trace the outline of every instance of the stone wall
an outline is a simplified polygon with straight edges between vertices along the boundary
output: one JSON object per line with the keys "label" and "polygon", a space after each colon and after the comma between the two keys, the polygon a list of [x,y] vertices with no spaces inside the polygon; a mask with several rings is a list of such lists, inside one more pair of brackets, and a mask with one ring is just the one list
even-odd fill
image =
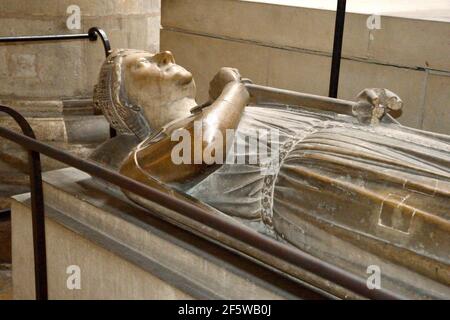
{"label": "stone wall", "polygon": [[[92,106],[92,97],[93,87],[97,80],[99,70],[105,58],[101,41],[91,42],[86,39],[60,42],[44,42],[0,44],[0,103],[14,108],[27,118],[39,140],[82,157],[87,157],[97,145],[109,137],[109,127],[103,116],[94,114]],[[1,0],[0,5],[0,36],[39,35],[48,35],[78,33],[86,33],[91,27],[96,26],[105,30],[110,40],[112,48],[135,48],[157,52],[159,48],[160,20],[160,0],[42,0],[38,1],[22,0]],[[0,139],[0,209],[8,206],[9,196],[28,191],[27,156],[19,146]],[[69,5],[77,5],[80,10],[81,25],[79,30],[69,30],[66,23],[72,12],[66,13]],[[43,157],[43,171],[64,167],[59,162]],[[18,129],[14,122],[8,116],[0,115],[0,126],[12,129]]]}
{"label": "stone wall", "polygon": [[[129,47],[155,51],[159,50],[160,14],[160,0],[49,0],[32,1],[26,0],[6,0],[0,2],[0,36],[84,33],[92,26],[97,26],[102,28],[107,32],[113,48]],[[68,42],[0,45],[0,98],[6,97],[48,99],[59,99],[63,97],[87,97],[92,95],[92,87],[96,80],[99,69],[104,57],[103,49],[100,41],[93,43],[86,40],[76,40]],[[69,5],[78,5],[81,11],[81,30],[68,30],[66,23],[69,15],[66,11]]]}
{"label": "stone wall", "polygon": [[[162,0],[162,16],[161,49],[173,51],[178,63],[190,69],[195,76],[199,90],[199,100],[203,102],[207,98],[208,83],[221,66],[232,66],[239,68],[244,76],[253,79],[254,83],[327,96],[328,92],[335,16],[335,11],[234,0]],[[450,44],[448,40],[450,33],[450,23],[440,15],[437,19],[422,18],[401,18],[401,11],[395,16],[381,16],[381,29],[368,30],[367,23],[370,14],[347,12],[339,93],[340,98],[354,100],[357,94],[366,87],[386,87],[397,93],[405,102],[404,110],[399,120],[402,124],[427,130],[450,134]],[[289,4],[293,1],[275,1]],[[421,12],[416,12],[415,17],[420,16]]]}

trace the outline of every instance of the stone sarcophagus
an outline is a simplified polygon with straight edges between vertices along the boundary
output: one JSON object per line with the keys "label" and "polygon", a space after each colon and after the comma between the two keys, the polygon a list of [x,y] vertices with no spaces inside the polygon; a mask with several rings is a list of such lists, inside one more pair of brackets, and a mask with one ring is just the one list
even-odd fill
{"label": "stone sarcophagus", "polygon": [[[249,226],[362,276],[373,266],[381,268],[384,285],[392,290],[418,297],[448,297],[450,281],[450,222],[450,137],[400,126],[388,113],[393,110],[398,111],[402,108],[402,100],[387,89],[367,89],[361,92],[356,102],[338,100],[253,85],[249,79],[242,79],[237,69],[222,68],[210,84],[210,101],[198,107],[195,101],[195,84],[190,73],[176,64],[171,52],[163,52],[155,55],[140,51],[120,50],[112,54],[104,64],[96,90],[95,100],[109,121],[122,135],[106,143],[94,153],[93,158],[117,169],[125,175],[207,208],[224,213]],[[145,207],[152,207],[149,201],[126,191],[129,198]]]}
{"label": "stone sarcophagus", "polygon": [[[387,89],[364,89],[355,102],[328,98],[255,85],[240,76],[238,69],[222,68],[210,83],[209,102],[199,105],[195,102],[195,84],[191,73],[178,65],[170,52],[154,54],[136,50],[116,50],[104,62],[94,94],[95,103],[119,134],[98,147],[90,158],[131,178],[207,210],[212,215],[219,215],[292,246],[368,280],[368,286],[385,288],[408,298],[450,298],[450,136],[403,127],[388,113],[401,110],[403,103],[399,97]],[[342,298],[355,296],[325,280],[263,254],[255,254],[250,247],[240,246],[242,252],[320,289]],[[121,199],[121,208],[125,213],[124,201],[161,214],[194,230],[203,227],[184,220],[183,216],[167,212],[153,202],[123,189],[128,200]],[[220,242],[231,242],[232,238],[211,231],[211,237]],[[109,206],[114,202],[107,200],[97,201],[89,194],[89,201]],[[51,189],[61,182],[54,175]],[[76,194],[83,194],[78,183]],[[120,233],[115,222],[113,232]]]}

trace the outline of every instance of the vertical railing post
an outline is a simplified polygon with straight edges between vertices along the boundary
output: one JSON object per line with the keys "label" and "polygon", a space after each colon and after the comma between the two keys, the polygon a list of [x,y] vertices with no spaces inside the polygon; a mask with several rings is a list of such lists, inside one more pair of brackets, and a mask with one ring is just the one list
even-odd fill
{"label": "vertical railing post", "polygon": [[334,39],[332,61],[329,89],[329,97],[337,98],[338,93],[339,79],[341,60],[343,37],[345,20],[346,8],[346,0],[338,0],[336,15]]}
{"label": "vertical railing post", "polygon": [[[45,227],[44,198],[43,193],[40,154],[37,152],[28,150],[31,202],[33,241],[34,263],[35,287],[36,300],[48,300],[46,250]],[[36,139],[34,132],[25,118],[16,111],[10,108],[0,105],[0,112],[4,112],[12,117],[20,127],[24,135]]]}
{"label": "vertical railing post", "polygon": [[[47,270],[46,255],[45,224],[44,204],[40,154],[34,151],[27,150],[29,162],[29,168],[32,218],[34,261],[35,285],[36,300],[48,300],[48,295]],[[6,43],[44,41],[59,41],[81,39],[88,39],[95,42],[100,37],[103,45],[106,58],[111,52],[111,46],[106,33],[101,29],[97,27],[89,28],[88,34],[49,35],[37,36],[22,36],[0,37],[0,43]],[[35,139],[35,135],[31,127],[24,117],[14,110],[4,106],[0,106],[0,111],[10,115],[17,123],[25,135],[31,138]],[[115,130],[111,128],[110,136],[116,135]]]}

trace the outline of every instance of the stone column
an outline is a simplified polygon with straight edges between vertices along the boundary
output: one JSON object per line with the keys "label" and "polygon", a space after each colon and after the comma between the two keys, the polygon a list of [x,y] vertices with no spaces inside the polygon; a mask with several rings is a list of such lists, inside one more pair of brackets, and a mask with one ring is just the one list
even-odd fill
{"label": "stone column", "polygon": [[[0,44],[0,103],[13,107],[27,117],[40,140],[85,157],[97,145],[108,137],[108,126],[103,117],[94,115],[92,107],[92,92],[101,64],[105,57],[101,41],[73,40],[75,41],[8,44]],[[38,1],[20,0],[6,0],[0,2],[0,36],[86,33],[90,27],[97,26],[104,29],[109,37],[113,48],[134,48],[155,51],[159,50],[160,12],[160,0],[42,0]],[[1,139],[0,144],[0,208],[6,207],[5,197],[26,190],[27,176],[20,173],[26,170],[26,154],[18,147]],[[81,30],[69,30],[65,22],[71,14],[66,11],[71,4],[80,7]],[[61,164],[44,158],[43,164],[44,170],[59,168]],[[7,117],[0,115],[0,126],[16,128],[12,121]]]}

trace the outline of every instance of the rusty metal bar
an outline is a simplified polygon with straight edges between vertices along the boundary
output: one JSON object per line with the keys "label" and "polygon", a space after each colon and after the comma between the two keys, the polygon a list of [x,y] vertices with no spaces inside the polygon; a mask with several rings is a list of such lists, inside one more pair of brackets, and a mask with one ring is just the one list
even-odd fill
{"label": "rusty metal bar", "polygon": [[[34,256],[35,290],[36,300],[48,300],[47,276],[46,253],[44,204],[42,182],[40,153],[34,150],[27,148],[28,154],[31,199],[32,215],[33,244]],[[21,114],[14,110],[4,106],[0,106],[0,112],[4,112],[13,118],[20,127],[22,131],[28,139],[36,140],[34,132],[29,124]]]}
{"label": "rusty metal bar", "polygon": [[19,144],[29,150],[41,153],[75,168],[153,201],[158,204],[175,211],[191,219],[228,235],[250,246],[315,274],[365,297],[375,299],[401,299],[402,297],[384,289],[370,290],[364,280],[342,269],[327,263],[298,249],[271,239],[248,228],[231,222],[218,216],[212,215],[190,203],[182,201],[111,170],[103,167],[92,161],[84,160],[40,142],[33,138],[19,134],[5,128],[0,128],[0,136]]}

